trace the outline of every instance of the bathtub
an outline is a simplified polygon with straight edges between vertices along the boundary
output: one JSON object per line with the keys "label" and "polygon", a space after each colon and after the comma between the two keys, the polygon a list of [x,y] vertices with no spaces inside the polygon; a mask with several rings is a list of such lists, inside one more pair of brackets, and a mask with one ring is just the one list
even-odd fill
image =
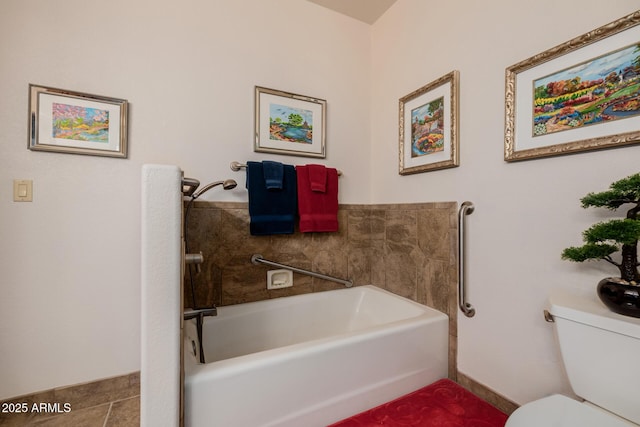
{"label": "bathtub", "polygon": [[448,317],[443,313],[373,286],[360,287],[287,297],[218,308],[218,316],[205,318],[203,330],[204,353],[208,363],[199,364],[196,328],[194,321],[185,322],[185,393],[184,397],[185,427],[219,426],[224,427],[303,427],[325,426],[408,393],[447,376],[448,364]]}

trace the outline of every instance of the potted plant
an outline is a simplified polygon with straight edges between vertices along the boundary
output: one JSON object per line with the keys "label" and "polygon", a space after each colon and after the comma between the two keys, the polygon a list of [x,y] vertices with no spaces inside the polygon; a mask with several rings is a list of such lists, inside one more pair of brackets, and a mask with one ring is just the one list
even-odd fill
{"label": "potted plant", "polygon": [[[568,247],[562,253],[562,259],[578,262],[595,259],[602,259],[618,267],[621,277],[611,277],[601,280],[597,286],[598,296],[607,307],[617,313],[640,318],[640,274],[638,270],[638,262],[637,247],[640,236],[640,172],[622,179],[611,184],[609,190],[596,193],[590,193],[581,199],[582,207],[604,207],[614,211],[624,205],[631,205],[624,219],[613,219],[597,223],[583,232],[583,239],[585,244],[579,247]],[[620,256],[612,257],[615,252],[620,252]]]}

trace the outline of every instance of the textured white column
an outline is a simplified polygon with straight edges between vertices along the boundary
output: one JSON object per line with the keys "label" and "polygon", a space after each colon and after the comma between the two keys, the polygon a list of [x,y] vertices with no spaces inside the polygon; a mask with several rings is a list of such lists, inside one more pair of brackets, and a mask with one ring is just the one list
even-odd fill
{"label": "textured white column", "polygon": [[154,165],[144,165],[142,169],[142,183],[141,300],[141,427],[178,427],[180,422],[181,364],[180,350],[181,330],[181,230],[182,200],[181,171],[177,166]]}

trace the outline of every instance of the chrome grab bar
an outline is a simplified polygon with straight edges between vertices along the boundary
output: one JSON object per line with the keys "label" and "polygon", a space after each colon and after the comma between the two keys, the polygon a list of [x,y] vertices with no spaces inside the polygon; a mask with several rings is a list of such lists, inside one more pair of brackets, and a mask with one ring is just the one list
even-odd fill
{"label": "chrome grab bar", "polygon": [[465,292],[466,288],[465,277],[465,260],[464,256],[465,252],[465,216],[471,214],[475,210],[473,203],[466,201],[462,203],[462,204],[459,210],[458,219],[458,273],[459,277],[458,290],[458,305],[461,311],[468,317],[473,317],[475,314],[475,309],[471,304],[466,301]]}
{"label": "chrome grab bar", "polygon": [[314,277],[325,280],[333,281],[342,284],[348,288],[353,287],[353,281],[348,279],[341,279],[319,273],[314,272],[295,267],[290,266],[271,261],[265,259],[259,254],[254,254],[251,258],[251,262],[256,265],[261,263],[264,264],[293,271],[294,272]]}

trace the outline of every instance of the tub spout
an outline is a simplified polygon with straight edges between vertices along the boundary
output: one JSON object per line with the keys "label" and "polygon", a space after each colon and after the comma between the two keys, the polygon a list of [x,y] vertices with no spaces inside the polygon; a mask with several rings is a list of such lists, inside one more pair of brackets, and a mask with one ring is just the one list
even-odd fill
{"label": "tub spout", "polygon": [[199,317],[213,316],[217,316],[217,309],[214,305],[214,307],[201,309],[184,309],[184,320],[188,320]]}

